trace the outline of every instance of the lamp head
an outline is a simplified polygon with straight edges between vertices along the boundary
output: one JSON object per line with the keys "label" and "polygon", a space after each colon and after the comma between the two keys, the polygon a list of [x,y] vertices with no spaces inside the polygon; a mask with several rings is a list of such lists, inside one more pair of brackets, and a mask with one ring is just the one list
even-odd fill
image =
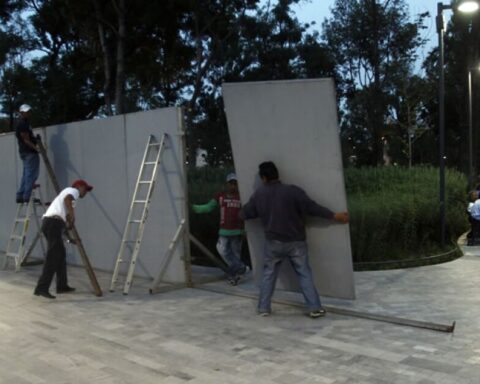
{"label": "lamp head", "polygon": [[463,13],[471,13],[475,12],[479,9],[480,5],[478,1],[476,0],[460,0],[458,3],[457,7],[458,11],[459,11]]}

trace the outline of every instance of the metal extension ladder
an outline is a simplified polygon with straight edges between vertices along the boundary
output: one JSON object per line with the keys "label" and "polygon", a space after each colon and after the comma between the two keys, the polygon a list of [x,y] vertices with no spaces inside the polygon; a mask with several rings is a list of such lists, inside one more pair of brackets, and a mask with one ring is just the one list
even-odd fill
{"label": "metal extension ladder", "polygon": [[[37,204],[42,207],[43,213],[47,210],[40,189],[40,185],[36,184],[33,189],[30,199],[27,203],[18,203],[15,217],[11,233],[8,241],[4,260],[3,269],[6,269],[10,258],[14,259],[15,265],[15,271],[19,271],[21,266],[23,265],[33,249],[38,240],[40,240],[43,254],[45,254],[45,246],[43,242],[41,230],[41,225],[38,214],[37,208]],[[35,238],[27,252],[25,248],[26,239],[31,219],[32,213],[37,229],[37,234]]]}
{"label": "metal extension ladder", "polygon": [[[149,136],[140,168],[137,181],[131,203],[129,212],[115,266],[109,291],[113,292],[117,284],[122,264],[128,262],[125,258],[125,254],[127,249],[131,250],[130,262],[123,289],[123,294],[128,294],[132,281],[143,235],[149,207],[153,190],[155,185],[158,166],[160,163],[161,157],[166,144],[167,134],[163,134],[159,143],[152,134]],[[131,239],[134,234],[135,238]]]}

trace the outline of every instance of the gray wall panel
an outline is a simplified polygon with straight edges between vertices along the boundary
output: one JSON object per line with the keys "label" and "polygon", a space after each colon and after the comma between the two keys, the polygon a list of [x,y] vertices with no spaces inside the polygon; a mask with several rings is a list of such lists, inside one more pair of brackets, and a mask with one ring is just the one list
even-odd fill
{"label": "gray wall panel", "polygon": [[[62,188],[70,185],[72,181],[78,178],[84,178],[94,186],[94,191],[77,202],[77,226],[94,267],[110,271],[113,267],[112,252],[113,244],[119,243],[123,227],[122,221],[125,214],[123,204],[127,198],[125,184],[126,173],[125,171],[124,120],[123,116],[118,116],[105,120],[94,120],[47,128],[48,141],[52,162]],[[70,246],[69,262],[76,264],[82,263],[74,247]]]}
{"label": "gray wall panel", "polygon": [[0,195],[0,250],[5,251],[8,239],[12,226],[16,208],[15,201],[16,195],[16,191],[19,185],[18,173],[19,163],[18,151],[15,136],[12,133],[0,135],[0,154],[1,158],[0,167],[0,178],[1,182]]}
{"label": "gray wall panel", "polygon": [[[223,91],[230,134],[242,200],[246,202],[259,183],[257,172],[259,163],[270,159],[277,164],[283,182],[300,186],[317,202],[335,211],[347,210],[346,200],[334,87],[332,79],[224,84]],[[348,226],[335,224],[319,219],[309,219],[307,233],[312,268],[314,272],[316,285],[322,295],[346,298],[355,298],[349,231]],[[262,263],[264,238],[262,225],[257,221],[247,223],[247,234],[258,280]],[[298,285],[290,266],[285,264],[279,280],[279,288],[298,290]]]}

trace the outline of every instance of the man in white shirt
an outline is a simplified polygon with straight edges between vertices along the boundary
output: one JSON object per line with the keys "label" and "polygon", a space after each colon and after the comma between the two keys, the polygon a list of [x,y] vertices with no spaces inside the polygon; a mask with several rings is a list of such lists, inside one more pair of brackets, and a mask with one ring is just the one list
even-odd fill
{"label": "man in white shirt", "polygon": [[471,191],[470,194],[470,198],[471,202],[468,205],[467,210],[472,218],[475,220],[480,220],[480,206],[479,191]]}
{"label": "man in white shirt", "polygon": [[63,240],[63,234],[66,229],[70,229],[73,225],[75,221],[74,209],[76,200],[85,196],[93,187],[83,180],[76,180],[71,187],[65,188],[52,202],[43,217],[42,230],[47,240],[48,246],[47,253],[42,273],[39,279],[34,292],[35,295],[51,299],[56,298],[48,292],[55,273],[57,282],[56,287],[57,294],[73,292],[75,289],[69,286],[67,282],[66,257],[66,252]]}

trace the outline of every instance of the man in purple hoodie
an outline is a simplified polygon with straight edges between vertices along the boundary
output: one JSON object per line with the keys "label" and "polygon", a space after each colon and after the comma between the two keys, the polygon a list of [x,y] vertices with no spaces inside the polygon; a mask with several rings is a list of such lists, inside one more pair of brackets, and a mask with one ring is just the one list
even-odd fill
{"label": "man in purple hoodie", "polygon": [[349,220],[348,212],[335,213],[313,201],[302,189],[294,185],[282,184],[279,179],[279,173],[274,163],[269,161],[259,164],[259,175],[264,184],[254,192],[249,201],[242,209],[242,215],[245,220],[260,218],[265,228],[266,242],[263,273],[260,288],[258,311],[261,316],[268,316],[271,312],[271,299],[280,267],[284,260],[288,259],[299,278],[300,286],[306,302],[310,317],[317,318],[325,315],[326,311],[321,304],[320,299],[314,284],[312,273],[308,260],[308,253],[306,239],[305,220],[306,216],[316,216],[346,224]]}

